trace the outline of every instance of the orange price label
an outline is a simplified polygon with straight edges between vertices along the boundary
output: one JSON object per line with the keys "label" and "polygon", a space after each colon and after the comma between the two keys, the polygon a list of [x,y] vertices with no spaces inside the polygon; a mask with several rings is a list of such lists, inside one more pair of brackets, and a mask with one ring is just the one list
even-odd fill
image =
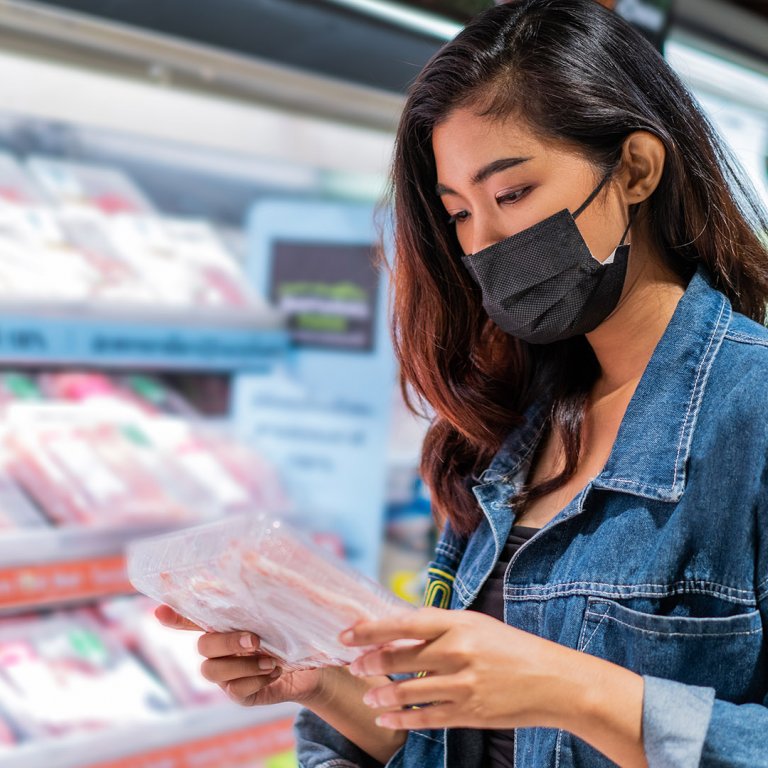
{"label": "orange price label", "polygon": [[267,765],[269,758],[292,749],[294,745],[292,718],[220,734],[204,739],[194,740],[173,746],[123,758],[116,761],[94,765],[88,768],[185,768],[260,768]]}
{"label": "orange price label", "polygon": [[32,606],[57,603],[63,601],[133,592],[126,573],[125,558],[121,555],[77,561],[52,563],[14,567],[0,570],[0,608]]}

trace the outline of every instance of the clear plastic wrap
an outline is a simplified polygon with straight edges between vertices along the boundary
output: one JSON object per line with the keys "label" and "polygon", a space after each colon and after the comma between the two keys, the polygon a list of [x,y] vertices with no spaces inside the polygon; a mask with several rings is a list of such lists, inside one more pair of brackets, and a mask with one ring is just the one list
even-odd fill
{"label": "clear plastic wrap", "polygon": [[291,670],[346,664],[354,660],[364,649],[346,647],[339,642],[338,635],[358,620],[379,618],[414,609],[376,583],[358,573],[304,537],[295,528],[272,515],[262,511],[230,517],[222,521],[131,543],[128,548],[128,574],[135,589],[171,607],[208,631],[249,630],[261,638],[261,648],[281,661],[281,667]]}
{"label": "clear plastic wrap", "polygon": [[99,272],[86,256],[71,245],[58,223],[52,210],[41,206],[19,206],[0,206],[0,276],[3,288],[2,298],[16,302],[33,300],[86,301],[95,295],[99,279]]}
{"label": "clear plastic wrap", "polygon": [[73,248],[79,252],[96,272],[92,296],[93,301],[104,301],[110,304],[119,303],[136,308],[156,305],[158,297],[152,289],[150,281],[144,278],[111,240],[111,220],[109,216],[97,210],[69,206],[57,209],[55,214],[59,225]]}
{"label": "clear plastic wrap", "polygon": [[38,528],[47,526],[47,522],[41,513],[7,473],[5,468],[4,459],[0,456],[0,533],[27,528]]}
{"label": "clear plastic wrap", "polygon": [[[55,524],[99,526],[121,525],[192,524],[253,508],[285,509],[290,506],[276,471],[255,451],[239,444],[225,432],[210,428],[198,419],[190,420],[148,414],[138,397],[93,374],[58,374],[41,376],[39,389],[58,397],[83,398],[85,405],[63,402],[14,402],[9,392],[0,444],[0,460],[6,455],[8,474]],[[3,404],[3,381],[0,377],[0,410]]]}
{"label": "clear plastic wrap", "polygon": [[37,205],[45,202],[45,196],[27,172],[17,161],[13,156],[4,152],[0,152],[0,205]]}
{"label": "clear plastic wrap", "polygon": [[85,611],[73,611],[68,614],[18,620],[0,627],[0,709],[24,737],[37,738],[91,731],[117,725],[148,723],[177,707],[168,690],[123,647],[114,641],[102,627]]}
{"label": "clear plastic wrap", "polygon": [[27,166],[31,171],[35,179],[51,198],[53,202],[63,205],[77,205],[102,211],[110,215],[125,213],[136,214],[150,214],[154,212],[154,207],[143,193],[126,174],[113,167],[59,160],[48,157],[37,156],[27,160]]}
{"label": "clear plastic wrap", "polygon": [[98,609],[100,618],[128,649],[145,661],[159,676],[178,701],[190,706],[227,702],[227,695],[218,687],[212,684],[202,676],[200,669],[201,658],[197,648],[199,634],[192,632],[180,632],[160,624],[154,616],[155,602],[143,596],[120,597],[100,602]]}
{"label": "clear plastic wrap", "polygon": [[60,524],[76,523],[89,525],[142,523],[156,521],[189,521],[195,519],[195,511],[186,509],[162,485],[153,469],[132,444],[125,427],[119,423],[93,423],[71,424],[48,422],[29,425],[29,429],[12,431],[7,438],[9,450],[13,457],[9,464],[11,474],[31,496],[43,507],[51,519]]}

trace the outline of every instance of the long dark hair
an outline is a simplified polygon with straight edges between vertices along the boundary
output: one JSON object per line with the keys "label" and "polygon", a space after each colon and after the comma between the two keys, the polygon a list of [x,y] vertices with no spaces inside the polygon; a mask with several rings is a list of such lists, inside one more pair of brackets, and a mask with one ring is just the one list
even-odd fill
{"label": "long dark hair", "polygon": [[756,233],[768,231],[768,223],[753,191],[691,95],[655,49],[627,23],[592,0],[515,0],[482,13],[434,56],[411,87],[398,130],[392,173],[395,232],[393,331],[406,399],[417,412],[427,403],[435,415],[423,448],[421,469],[439,519],[448,518],[456,531],[467,535],[482,516],[470,489],[528,405],[545,389],[551,397],[550,428],[557,431],[565,447],[566,466],[559,475],[523,491],[526,502],[562,486],[577,470],[586,397],[600,370],[597,361],[584,336],[550,345],[532,346],[499,332],[482,308],[480,293],[460,261],[462,252],[435,190],[437,178],[431,143],[433,128],[456,108],[471,106],[481,114],[501,118],[517,112],[543,137],[571,143],[601,172],[617,166],[625,138],[636,129],[651,132],[664,143],[667,158],[658,188],[642,206],[637,217],[673,270],[687,279],[702,262],[736,309],[762,323],[768,296],[768,252]]}

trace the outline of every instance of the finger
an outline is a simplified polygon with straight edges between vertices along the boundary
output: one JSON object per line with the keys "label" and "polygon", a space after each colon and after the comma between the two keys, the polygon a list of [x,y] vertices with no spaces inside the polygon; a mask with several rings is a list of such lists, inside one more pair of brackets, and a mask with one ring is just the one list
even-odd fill
{"label": "finger", "polygon": [[167,605],[160,605],[154,610],[155,615],[159,622],[165,626],[170,627],[175,629],[197,631],[205,631],[201,627],[177,613],[174,609]]}
{"label": "finger", "polygon": [[428,642],[422,642],[417,646],[402,646],[391,644],[366,652],[350,664],[349,671],[356,676],[363,677],[385,675],[417,673],[449,674],[458,672],[466,666],[467,658],[460,648],[453,648],[441,638]]}
{"label": "finger", "polygon": [[381,727],[396,730],[414,730],[451,728],[460,726],[459,709],[453,704],[446,703],[444,704],[437,704],[422,708],[383,713],[376,718],[376,724]]}
{"label": "finger", "polygon": [[248,704],[253,703],[248,700],[261,691],[277,679],[281,675],[281,670],[275,670],[271,675],[255,677],[251,676],[233,680],[222,686],[229,697],[241,703]]}
{"label": "finger", "polygon": [[347,646],[374,645],[383,644],[406,638],[416,640],[433,640],[448,630],[454,612],[447,610],[435,608],[424,608],[417,611],[403,613],[377,621],[368,621],[360,622],[341,634],[340,639]]}
{"label": "finger", "polygon": [[367,691],[363,698],[364,703],[374,709],[385,709],[389,710],[428,704],[433,702],[448,703],[459,703],[472,694],[471,687],[465,677],[460,675],[440,675],[433,677],[417,678],[376,687]]}
{"label": "finger", "polygon": [[215,683],[223,683],[242,678],[254,676],[268,676],[277,668],[274,658],[264,656],[256,657],[238,657],[232,656],[227,658],[207,659],[201,665],[201,672],[204,678]]}
{"label": "finger", "polygon": [[260,639],[251,633],[245,632],[231,632],[227,633],[205,633],[198,639],[198,652],[208,658],[218,658],[228,656],[250,654],[258,650],[260,646]]}

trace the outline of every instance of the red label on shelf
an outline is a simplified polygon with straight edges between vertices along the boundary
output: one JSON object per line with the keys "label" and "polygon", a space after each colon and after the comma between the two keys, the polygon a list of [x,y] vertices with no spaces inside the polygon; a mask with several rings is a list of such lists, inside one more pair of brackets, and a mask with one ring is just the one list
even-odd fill
{"label": "red label on shelf", "polygon": [[195,740],[165,748],[126,757],[115,761],[89,766],[89,768],[236,768],[240,767],[259,768],[264,764],[254,760],[264,760],[293,748],[293,719],[287,719],[235,731],[223,733],[205,739]]}
{"label": "red label on shelf", "polygon": [[0,608],[35,606],[73,600],[134,592],[126,576],[125,558],[120,555],[77,561],[15,567],[0,570]]}

